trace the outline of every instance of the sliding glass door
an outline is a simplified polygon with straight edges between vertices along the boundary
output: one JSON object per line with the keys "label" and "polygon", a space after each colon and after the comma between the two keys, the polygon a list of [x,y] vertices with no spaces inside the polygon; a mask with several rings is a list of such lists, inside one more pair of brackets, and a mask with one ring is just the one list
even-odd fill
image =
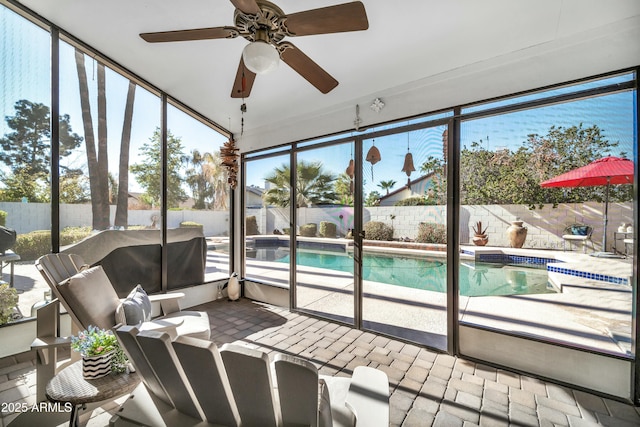
{"label": "sliding glass door", "polygon": [[447,126],[441,125],[364,140],[362,146],[362,191],[364,202],[362,208],[362,228],[363,232],[362,253],[362,324],[364,328],[445,350],[447,343],[447,287],[446,238],[447,234],[446,211],[446,156]]}
{"label": "sliding glass door", "polygon": [[355,145],[351,142],[300,151],[297,155],[296,168],[296,194],[295,198],[297,217],[296,271],[297,307],[302,310],[349,323],[353,323],[354,304],[353,217],[354,184],[355,172],[353,153]]}

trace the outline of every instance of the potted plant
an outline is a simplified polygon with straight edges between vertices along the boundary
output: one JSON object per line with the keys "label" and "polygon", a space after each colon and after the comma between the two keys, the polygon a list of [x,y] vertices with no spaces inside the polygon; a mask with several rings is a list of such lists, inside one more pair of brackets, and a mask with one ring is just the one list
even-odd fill
{"label": "potted plant", "polygon": [[71,338],[71,349],[82,354],[83,374],[84,379],[93,379],[100,378],[107,375],[112,372],[120,373],[126,370],[127,359],[116,338],[112,331],[101,329],[95,326],[90,325],[88,329]]}
{"label": "potted plant", "polygon": [[486,228],[483,229],[482,225],[482,221],[477,221],[475,226],[473,227],[474,235],[473,239],[472,240],[475,245],[481,246],[485,246],[488,242],[488,237],[486,233]]}

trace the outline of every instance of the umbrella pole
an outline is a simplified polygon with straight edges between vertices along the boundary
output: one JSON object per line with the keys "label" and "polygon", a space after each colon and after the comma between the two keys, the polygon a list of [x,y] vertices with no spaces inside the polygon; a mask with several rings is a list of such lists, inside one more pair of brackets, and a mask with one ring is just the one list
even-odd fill
{"label": "umbrella pole", "polygon": [[605,193],[605,202],[603,232],[603,243],[602,250],[603,252],[607,252],[606,246],[607,242],[607,236],[608,214],[608,203],[609,197],[610,181],[610,177],[607,177],[607,183]]}

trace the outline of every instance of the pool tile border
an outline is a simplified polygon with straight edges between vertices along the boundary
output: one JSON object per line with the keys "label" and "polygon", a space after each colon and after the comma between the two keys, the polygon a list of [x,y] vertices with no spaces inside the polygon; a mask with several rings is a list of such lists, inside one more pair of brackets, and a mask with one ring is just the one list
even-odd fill
{"label": "pool tile border", "polygon": [[474,251],[466,249],[461,249],[461,253],[474,256],[477,261],[481,262],[520,265],[525,265],[546,266],[547,271],[557,273],[588,279],[623,285],[629,285],[629,279],[625,278],[617,277],[605,274],[582,271],[571,268],[562,267],[548,264],[553,263],[564,263],[564,261],[553,258],[526,256],[517,255],[502,253],[477,253]]}

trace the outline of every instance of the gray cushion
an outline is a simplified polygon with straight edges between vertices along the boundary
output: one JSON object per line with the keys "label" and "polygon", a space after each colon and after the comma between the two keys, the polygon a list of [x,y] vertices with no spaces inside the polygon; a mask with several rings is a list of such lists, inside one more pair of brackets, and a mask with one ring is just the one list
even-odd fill
{"label": "gray cushion", "polygon": [[[138,325],[143,322],[151,320],[151,303],[147,294],[141,285],[137,285],[129,294],[125,300],[120,305],[117,309],[116,316],[116,321],[119,323],[125,323],[128,325]],[[125,314],[123,320],[121,313]]]}
{"label": "gray cushion", "polygon": [[74,313],[83,328],[93,325],[107,330],[114,326],[114,315],[120,301],[108,277],[101,266],[96,266],[77,273],[58,285],[58,290],[67,304],[70,311]]}

